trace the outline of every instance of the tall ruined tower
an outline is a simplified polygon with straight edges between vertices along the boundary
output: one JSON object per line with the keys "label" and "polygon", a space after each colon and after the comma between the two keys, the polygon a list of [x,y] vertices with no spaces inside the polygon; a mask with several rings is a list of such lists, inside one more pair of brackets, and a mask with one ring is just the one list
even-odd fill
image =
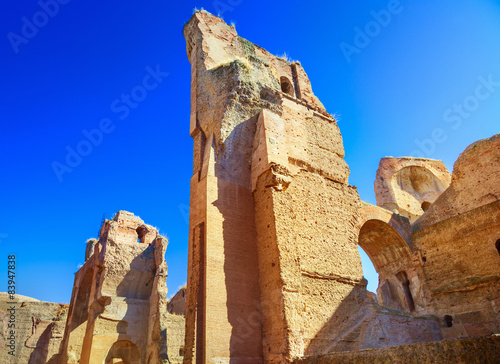
{"label": "tall ruined tower", "polygon": [[[367,297],[357,246],[360,202],[356,188],[348,185],[349,169],[345,161],[341,134],[335,120],[313,94],[309,80],[300,63],[284,60],[238,36],[235,29],[204,10],[195,13],[184,29],[188,55],[192,68],[190,133],[194,140],[193,173],[191,187],[185,361],[203,363],[233,362],[237,363],[280,362],[303,356],[418,341],[433,334],[436,323],[402,317],[393,318],[379,306],[375,306]],[[395,331],[395,339],[387,338],[380,325],[385,320],[397,328],[399,323],[414,333]]]}

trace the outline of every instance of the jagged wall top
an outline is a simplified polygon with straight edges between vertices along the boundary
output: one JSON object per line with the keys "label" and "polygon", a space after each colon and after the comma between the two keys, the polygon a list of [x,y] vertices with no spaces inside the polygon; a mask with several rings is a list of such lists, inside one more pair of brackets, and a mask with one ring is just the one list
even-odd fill
{"label": "jagged wall top", "polygon": [[[309,107],[328,117],[332,118],[317,97],[313,94],[310,82],[304,70],[299,62],[290,62],[283,58],[275,56],[264,49],[239,36],[234,27],[227,24],[220,18],[202,10],[196,12],[184,27],[184,34],[187,44],[187,54],[191,63],[197,58],[206,70],[215,69],[221,66],[236,61],[243,63],[247,67],[252,67],[252,63],[261,63],[270,68],[273,79],[268,82],[271,87],[303,102]],[[202,51],[192,53],[196,49],[201,49]]]}

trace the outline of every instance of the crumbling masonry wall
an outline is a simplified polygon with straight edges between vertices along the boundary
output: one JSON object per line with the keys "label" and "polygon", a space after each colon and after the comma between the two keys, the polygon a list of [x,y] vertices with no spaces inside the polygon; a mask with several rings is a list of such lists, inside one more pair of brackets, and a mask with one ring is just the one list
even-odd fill
{"label": "crumbling masonry wall", "polygon": [[[46,363],[57,364],[59,348],[63,337],[64,329],[68,312],[68,304],[61,304],[41,301],[25,296],[15,295],[14,301],[10,299],[8,293],[0,293],[0,321],[2,329],[0,331],[0,362],[7,364],[42,364]],[[8,354],[11,350],[9,337],[11,336],[8,323],[10,319],[11,312],[9,310],[13,305],[15,308],[15,347],[13,355]]]}
{"label": "crumbling masonry wall", "polygon": [[349,170],[345,161],[341,135],[336,123],[312,92],[311,85],[300,63],[290,63],[239,37],[234,28],[207,12],[201,11],[195,13],[184,29],[192,72],[190,133],[194,140],[193,174],[191,188],[185,355],[186,362],[283,362],[301,356],[441,339],[441,331],[436,319],[391,311],[376,304],[368,298],[357,247],[361,226],[360,213],[361,203],[356,188],[348,185]]}
{"label": "crumbling masonry wall", "polygon": [[496,334],[500,333],[500,166],[500,134],[490,138],[478,141],[470,145],[459,157],[454,165],[451,184],[412,226],[412,238],[415,248],[424,259],[422,266],[422,277],[425,277],[425,283],[428,312],[443,319],[445,323],[443,333],[445,337],[463,337]]}
{"label": "crumbling masonry wall", "polygon": [[76,274],[64,337],[61,347],[61,363],[107,363],[123,362],[132,364],[147,363],[167,363],[166,321],[167,319],[166,300],[166,284],[167,268],[164,257],[168,241],[158,234],[157,230],[127,211],[119,211],[113,220],[106,220],[101,229],[99,240],[90,240],[87,245],[85,264]]}
{"label": "crumbling masonry wall", "polygon": [[[441,320],[442,335],[446,338],[457,338],[496,334],[500,332],[500,217],[500,135],[472,143],[457,159],[452,175],[448,174],[442,162],[417,158],[385,158],[381,160],[375,183],[377,202],[386,209],[365,204],[362,208],[365,221],[359,239],[360,246],[368,253],[379,273],[378,302],[383,306],[404,311],[435,315]],[[418,212],[418,203],[424,199],[432,202]],[[387,225],[385,234],[380,234],[385,221]],[[411,307],[403,304],[406,298],[410,299]],[[394,228],[390,234],[387,228],[389,223]],[[409,218],[407,224],[399,213]],[[401,273],[405,273],[405,280],[399,280]],[[448,187],[440,192],[441,185]],[[411,205],[415,208],[410,215]]]}

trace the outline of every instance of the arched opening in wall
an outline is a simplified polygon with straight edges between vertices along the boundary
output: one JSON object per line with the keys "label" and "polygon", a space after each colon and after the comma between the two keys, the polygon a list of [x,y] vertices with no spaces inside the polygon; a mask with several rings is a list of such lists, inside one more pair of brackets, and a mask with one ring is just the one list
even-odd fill
{"label": "arched opening in wall", "polygon": [[376,297],[377,289],[379,282],[379,275],[374,266],[370,258],[364,250],[358,245],[358,249],[361,259],[362,265],[363,275],[368,282],[367,286],[367,290],[373,294],[376,302],[377,301]]}
{"label": "arched opening in wall", "polygon": [[145,227],[143,226],[141,226],[136,229],[137,237],[137,242],[140,243],[145,243],[145,237],[147,232]]}
{"label": "arched opening in wall", "polygon": [[141,359],[139,349],[135,344],[130,341],[126,340],[121,340],[114,343],[109,350],[105,360],[105,364],[121,364],[119,363],[128,364],[140,364]]}
{"label": "arched opening in wall", "polygon": [[421,207],[424,212],[428,210],[431,205],[431,203],[427,201],[424,201],[421,205]]}
{"label": "arched opening in wall", "polygon": [[379,276],[377,292],[377,300],[380,305],[389,308],[402,311],[411,312],[416,308],[411,295],[410,283],[406,273],[397,275],[401,270],[401,266],[408,262],[411,252],[406,242],[394,228],[385,222],[380,220],[372,219],[365,222],[361,228],[359,233],[358,244],[363,250],[369,258]]}
{"label": "arched opening in wall", "polygon": [[497,251],[500,255],[500,239],[496,241],[495,246],[497,250]]}
{"label": "arched opening in wall", "polygon": [[287,77],[282,76],[280,79],[281,89],[281,91],[291,96],[293,96],[293,87],[290,81]]}

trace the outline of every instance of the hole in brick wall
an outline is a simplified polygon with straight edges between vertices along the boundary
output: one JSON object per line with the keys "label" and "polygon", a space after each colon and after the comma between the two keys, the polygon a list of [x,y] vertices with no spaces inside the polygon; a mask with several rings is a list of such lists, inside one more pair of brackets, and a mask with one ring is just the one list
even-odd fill
{"label": "hole in brick wall", "polygon": [[424,212],[428,210],[431,204],[430,202],[424,201],[421,205],[421,207]]}
{"label": "hole in brick wall", "polygon": [[500,255],[500,239],[496,241],[495,245],[498,252]]}
{"label": "hole in brick wall", "polygon": [[144,227],[141,226],[136,229],[137,237],[137,243],[143,243],[145,242],[146,230]]}
{"label": "hole in brick wall", "polygon": [[293,96],[293,87],[291,83],[288,78],[287,78],[283,76],[280,78],[281,88],[282,92],[283,92],[292,96]]}
{"label": "hole in brick wall", "polygon": [[452,327],[453,325],[453,320],[452,316],[448,315],[445,315],[444,318],[444,323],[446,327]]}
{"label": "hole in brick wall", "polygon": [[179,356],[184,356],[184,347],[180,347],[179,352]]}

